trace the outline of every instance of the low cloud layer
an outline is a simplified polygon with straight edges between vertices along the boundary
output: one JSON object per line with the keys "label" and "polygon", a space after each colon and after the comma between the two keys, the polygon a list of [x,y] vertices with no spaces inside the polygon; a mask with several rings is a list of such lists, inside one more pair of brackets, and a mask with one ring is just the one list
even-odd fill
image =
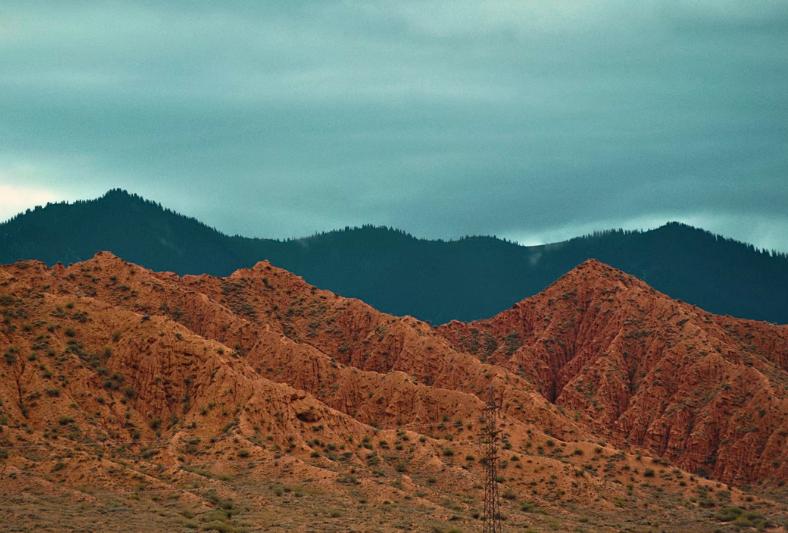
{"label": "low cloud layer", "polygon": [[390,224],[427,238],[493,233],[527,242],[553,241],[607,226],[648,227],[678,219],[769,248],[788,249],[788,3],[778,1],[590,2],[207,2],[27,2],[4,2],[0,21],[0,217],[14,213],[25,199],[92,197],[118,185],[164,203],[232,234],[285,237],[361,223]]}

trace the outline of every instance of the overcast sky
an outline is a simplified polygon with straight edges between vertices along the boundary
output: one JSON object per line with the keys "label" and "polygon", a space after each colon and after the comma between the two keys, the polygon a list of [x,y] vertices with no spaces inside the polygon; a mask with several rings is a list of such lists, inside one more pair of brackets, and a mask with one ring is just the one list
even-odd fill
{"label": "overcast sky", "polygon": [[363,223],[394,225],[423,237],[456,237],[466,234],[495,234],[530,243],[559,240],[597,229],[651,227],[677,219],[762,246],[788,251],[788,1],[585,1],[315,2],[135,2],[3,0],[0,10],[0,218],[45,201],[94,197],[119,186],[196,217],[226,232],[255,236],[286,237]]}

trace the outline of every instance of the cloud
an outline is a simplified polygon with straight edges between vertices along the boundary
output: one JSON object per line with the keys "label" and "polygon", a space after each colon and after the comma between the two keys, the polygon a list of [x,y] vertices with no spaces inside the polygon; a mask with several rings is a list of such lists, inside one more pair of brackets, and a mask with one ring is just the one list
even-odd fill
{"label": "cloud", "polygon": [[[25,187],[21,186],[4,184],[0,183],[0,220],[6,220],[16,214],[37,205],[43,205],[49,202],[58,200],[58,196],[55,192],[46,189]],[[0,180],[4,178],[4,173],[0,173]]]}
{"label": "cloud", "polygon": [[44,188],[63,198],[121,186],[163,202],[228,232],[267,236],[295,236],[349,224],[391,224],[430,238],[490,233],[548,240],[610,226],[657,225],[667,219],[702,220],[727,235],[743,236],[742,221],[759,230],[744,233],[757,244],[788,250],[788,229],[783,211],[788,202],[788,30],[788,5],[784,2],[683,1],[605,2],[459,1],[451,2],[145,2],[99,3],[5,2],[0,20],[0,161],[6,170],[30,163],[47,170],[34,175],[5,170],[0,184]]}

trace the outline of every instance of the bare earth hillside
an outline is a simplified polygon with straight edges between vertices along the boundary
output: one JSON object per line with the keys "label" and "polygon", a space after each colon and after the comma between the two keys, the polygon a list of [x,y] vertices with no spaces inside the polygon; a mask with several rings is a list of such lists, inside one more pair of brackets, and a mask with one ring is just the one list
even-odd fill
{"label": "bare earth hillside", "polygon": [[710,531],[757,527],[780,531],[786,526],[788,327],[715,316],[656,292],[642,282],[597,262],[586,262],[541,293],[488,320],[466,324],[453,322],[435,329],[415,318],[386,315],[357,300],[341,298],[265,262],[223,278],[152,272],[106,253],[68,267],[26,262],[0,267],[0,353],[0,529],[12,531],[184,531],[480,531],[483,493],[478,431],[484,395],[491,383],[502,400],[501,488],[507,531]]}
{"label": "bare earth hillside", "polygon": [[476,353],[480,358],[525,376],[550,401],[579,413],[594,432],[612,437],[619,446],[639,445],[679,466],[732,484],[775,483],[788,478],[788,397],[788,327],[716,316],[688,304],[672,300],[633,277],[595,261],[587,261],[541,293],[488,320],[465,324],[454,322],[439,329],[458,348]]}

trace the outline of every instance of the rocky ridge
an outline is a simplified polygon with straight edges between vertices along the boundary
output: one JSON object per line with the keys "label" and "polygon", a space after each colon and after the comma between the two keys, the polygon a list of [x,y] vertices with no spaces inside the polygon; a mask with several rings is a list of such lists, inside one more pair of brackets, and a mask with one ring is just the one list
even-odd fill
{"label": "rocky ridge", "polygon": [[[45,502],[90,502],[98,508],[120,498],[141,531],[176,524],[199,528],[254,529],[390,530],[451,527],[478,529],[481,469],[478,436],[483,394],[492,383],[502,401],[502,493],[510,526],[575,528],[590,516],[602,531],[623,506],[632,525],[648,519],[657,507],[666,519],[694,525],[721,522],[694,510],[727,505],[757,506],[757,520],[772,521],[785,509],[780,502],[741,491],[744,482],[776,486],[784,477],[784,451],[785,329],[714,316],[662,297],[645,285],[598,264],[588,263],[546,291],[542,302],[528,300],[488,322],[435,328],[410,317],[395,317],[308,285],[300,278],[264,262],[224,278],[152,272],[102,252],[90,260],[67,267],[28,261],[0,267],[0,303],[4,318],[0,341],[0,436],[1,466],[0,517],[11,523],[23,520],[17,511],[31,505],[42,526],[52,525]],[[718,355],[693,367],[684,358],[697,347],[669,336],[659,343],[629,341],[628,320],[646,320],[650,315],[681,328],[701,328]],[[708,462],[704,436],[718,431],[727,438],[732,422],[753,411],[739,411],[743,397],[766,410],[752,436],[718,445],[712,474],[724,483],[692,475]],[[576,295],[559,300],[576,309],[596,309],[598,295],[639,302],[627,320],[601,308],[572,329],[564,318],[547,321],[557,294],[572,284]],[[679,416],[670,408],[696,379],[726,375],[731,386],[701,405],[692,395]],[[690,382],[659,397],[655,375],[677,368]],[[630,381],[615,382],[614,362],[641,359]],[[682,441],[676,428],[688,415],[699,421]],[[109,530],[121,527],[110,514],[92,517]],[[746,345],[746,353],[724,348],[733,338]],[[570,341],[580,350],[551,350]],[[297,502],[308,502],[309,512],[294,510]],[[623,416],[637,406],[647,414]],[[660,412],[644,396],[666,405]],[[73,513],[71,525],[78,528],[80,513]],[[666,502],[686,501],[686,509]],[[611,322],[625,331],[613,334]],[[583,392],[593,382],[595,394]]]}

